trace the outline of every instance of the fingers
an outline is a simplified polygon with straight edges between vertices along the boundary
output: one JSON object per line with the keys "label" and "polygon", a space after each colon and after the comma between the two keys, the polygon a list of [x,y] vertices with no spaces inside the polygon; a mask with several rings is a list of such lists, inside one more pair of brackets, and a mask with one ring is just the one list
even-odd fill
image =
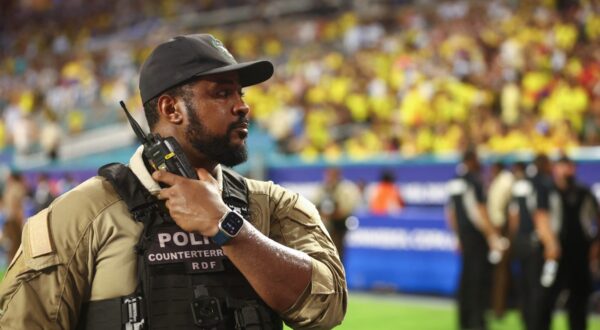
{"label": "fingers", "polygon": [[199,189],[210,190],[209,186],[217,185],[217,181],[209,172],[204,169],[198,169],[197,172],[199,179],[199,181],[186,178],[166,171],[160,170],[153,172],[152,175],[153,179],[159,182],[166,184],[169,187],[161,189],[157,195],[158,200],[167,200],[177,194],[189,194],[191,190]]}
{"label": "fingers", "polygon": [[[170,186],[172,186],[177,183],[187,178],[162,170],[157,170],[152,173],[152,177],[157,181],[164,183]],[[217,181],[206,169],[200,168],[196,170],[199,178],[203,181]]]}
{"label": "fingers", "polygon": [[164,183],[170,186],[172,186],[181,180],[182,178],[181,176],[162,170],[157,170],[152,173],[152,176],[154,180]]}
{"label": "fingers", "polygon": [[163,190],[162,188],[156,196],[159,200],[168,200],[169,198],[168,192],[168,188],[164,188]]}

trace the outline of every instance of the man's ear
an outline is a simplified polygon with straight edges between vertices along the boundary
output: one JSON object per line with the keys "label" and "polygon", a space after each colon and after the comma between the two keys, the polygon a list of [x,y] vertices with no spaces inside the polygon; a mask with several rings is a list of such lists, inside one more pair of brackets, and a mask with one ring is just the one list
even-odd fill
{"label": "man's ear", "polygon": [[183,114],[184,110],[181,102],[177,102],[177,99],[167,94],[162,94],[158,100],[157,108],[159,117],[173,124],[181,124],[183,121]]}

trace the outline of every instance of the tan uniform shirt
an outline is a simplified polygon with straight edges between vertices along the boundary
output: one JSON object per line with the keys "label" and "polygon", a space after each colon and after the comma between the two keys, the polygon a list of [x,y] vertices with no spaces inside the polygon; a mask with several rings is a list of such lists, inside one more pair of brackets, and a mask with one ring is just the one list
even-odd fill
{"label": "tan uniform shirt", "polygon": [[512,188],[514,181],[514,175],[508,171],[502,170],[497,176],[490,185],[487,201],[488,213],[492,224],[497,228],[503,227],[506,222],[507,207],[510,201]]}
{"label": "tan uniform shirt", "polygon": [[[59,198],[48,208],[29,219],[23,231],[21,248],[9,267],[6,276],[0,284],[0,329],[68,329],[77,326],[82,303],[128,295],[134,292],[136,285],[136,256],[134,248],[142,229],[142,224],[133,220],[126,206],[113,189],[109,182],[100,177],[93,177]],[[280,315],[288,325],[294,328],[329,329],[341,322],[346,309],[347,293],[344,270],[314,205],[302,197],[270,182],[264,182],[247,179],[249,194],[250,221],[255,227],[275,241],[308,254],[312,259],[312,280],[310,285],[289,310]],[[131,160],[130,167],[142,182],[152,193],[159,188],[144,167],[138,150]],[[219,167],[218,181],[222,178]]]}

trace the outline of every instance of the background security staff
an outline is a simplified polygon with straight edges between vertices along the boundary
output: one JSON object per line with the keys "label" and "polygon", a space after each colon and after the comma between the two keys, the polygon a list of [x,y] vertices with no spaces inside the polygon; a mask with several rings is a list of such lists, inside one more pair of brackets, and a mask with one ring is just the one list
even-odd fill
{"label": "background security staff", "polygon": [[[511,198],[511,192],[514,181],[514,176],[512,172],[508,170],[502,162],[498,161],[491,165],[490,170],[491,179],[488,191],[487,206],[490,220],[495,228],[502,236],[506,236],[508,227],[508,208]],[[495,317],[499,318],[503,316],[506,310],[506,304],[508,292],[510,275],[509,266],[509,255],[505,253],[500,254],[496,253],[491,260],[495,263],[492,274],[491,305]]]}
{"label": "background security staff", "polygon": [[511,201],[509,205],[509,233],[512,243],[512,257],[517,263],[516,272],[516,283],[518,290],[518,302],[521,313],[522,319],[526,329],[533,329],[533,322],[532,309],[534,304],[534,300],[535,289],[539,286],[540,274],[539,266],[541,257],[536,250],[540,248],[538,239],[534,229],[533,217],[537,207],[536,192],[533,180],[526,175],[526,163],[518,162],[513,165],[513,171],[515,179],[511,193]]}
{"label": "background security staff", "polygon": [[457,233],[462,254],[462,269],[458,293],[459,321],[461,329],[486,329],[484,314],[489,302],[489,291],[491,278],[491,265],[488,260],[489,245],[496,247],[499,238],[488,217],[483,186],[480,176],[481,166],[476,153],[472,150],[464,153],[462,163],[459,167],[458,177],[449,182],[447,188],[450,196],[446,211],[449,226]]}
{"label": "background security staff", "polygon": [[542,290],[539,303],[541,307],[537,329],[550,329],[551,317],[559,293],[564,289],[568,290],[567,310],[570,329],[575,330],[586,329],[587,323],[586,317],[588,309],[587,305],[591,290],[591,280],[589,268],[589,253],[592,241],[597,238],[598,205],[596,199],[587,187],[576,181],[575,170],[575,164],[568,158],[563,156],[554,164],[554,178],[557,190],[560,196],[562,210],[561,215],[561,224],[558,237],[561,248],[561,252],[555,281],[551,286]]}
{"label": "background security staff", "polygon": [[535,210],[532,218],[535,231],[531,256],[528,260],[529,264],[523,269],[529,286],[527,293],[531,295],[530,315],[528,329],[541,329],[542,320],[547,313],[544,309],[544,303],[548,300],[546,288],[542,286],[540,279],[543,273],[544,265],[553,264],[557,261],[560,255],[560,246],[556,234],[560,225],[562,215],[561,212],[560,199],[556,191],[552,175],[552,163],[546,154],[540,154],[535,157],[532,176],[535,198]]}
{"label": "background security staff", "polygon": [[317,203],[318,208],[325,224],[335,245],[341,260],[343,261],[344,247],[344,240],[347,230],[346,220],[352,215],[355,209],[360,204],[361,193],[357,185],[351,181],[344,179],[339,168],[329,168],[325,170],[323,184],[318,194]]}

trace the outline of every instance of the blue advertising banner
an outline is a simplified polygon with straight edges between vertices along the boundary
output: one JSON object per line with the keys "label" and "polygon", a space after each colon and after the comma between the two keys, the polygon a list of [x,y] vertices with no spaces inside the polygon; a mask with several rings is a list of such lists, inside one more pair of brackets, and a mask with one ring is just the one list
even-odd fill
{"label": "blue advertising banner", "polygon": [[[365,190],[368,194],[369,189],[379,178],[385,170],[392,173],[406,203],[410,205],[423,206],[423,205],[438,206],[443,205],[447,200],[446,183],[455,176],[457,164],[445,162],[410,162],[406,163],[383,165],[373,164],[349,165],[340,167],[343,177],[354,182],[363,182],[366,186]],[[290,187],[312,200],[323,179],[323,173],[327,166],[321,165],[314,166],[299,166],[269,167],[267,174],[269,179],[281,185]],[[578,161],[577,166],[577,174],[578,180],[589,186],[600,201],[600,161]],[[484,172],[484,178],[488,177],[486,168]]]}
{"label": "blue advertising banner", "polygon": [[359,290],[386,290],[410,293],[423,293],[445,295],[454,294],[460,269],[460,256],[456,249],[457,244],[455,236],[446,226],[442,208],[413,208],[409,207],[399,214],[392,216],[376,216],[365,214],[358,214],[359,224],[357,228],[348,232],[345,243],[345,265],[349,289]]}

